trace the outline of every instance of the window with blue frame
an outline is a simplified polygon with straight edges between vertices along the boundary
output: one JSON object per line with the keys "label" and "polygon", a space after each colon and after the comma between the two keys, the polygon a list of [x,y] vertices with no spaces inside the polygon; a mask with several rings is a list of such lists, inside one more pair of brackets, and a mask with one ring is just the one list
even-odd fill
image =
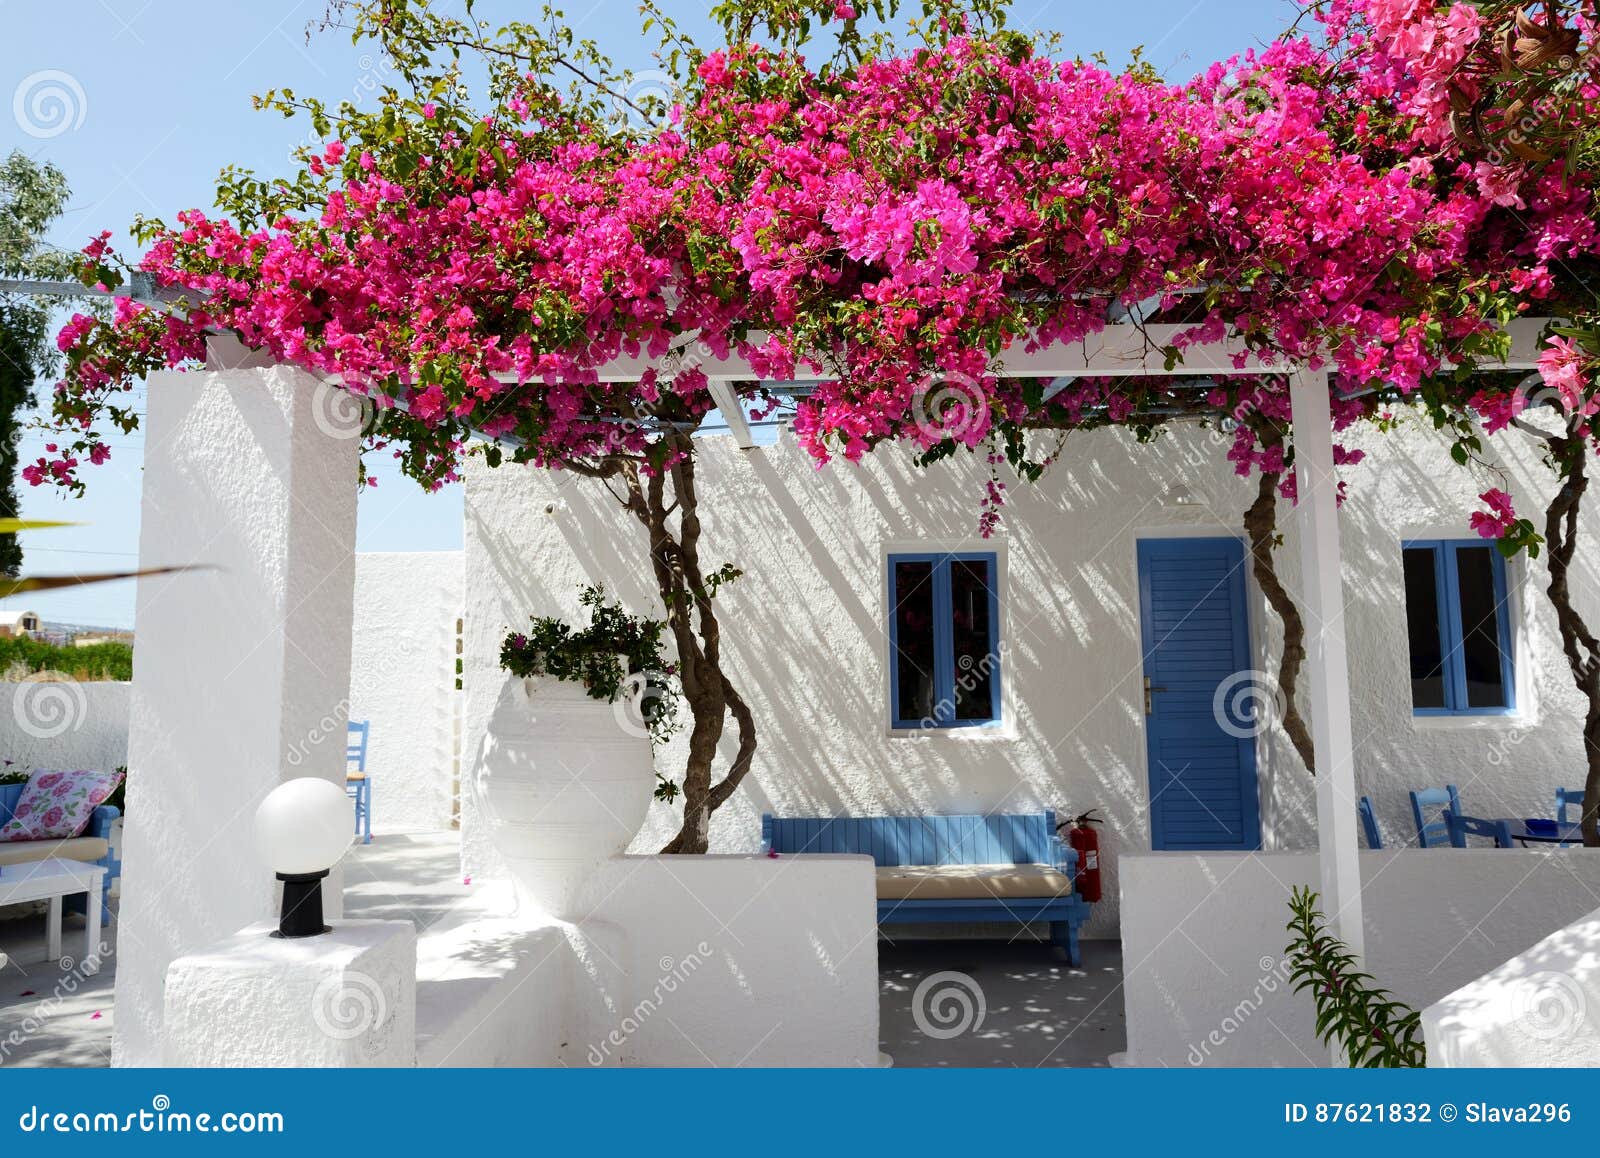
{"label": "window with blue frame", "polygon": [[1413,706],[1415,715],[1497,714],[1511,711],[1515,705],[1513,659],[1505,561],[1495,547],[1481,540],[1409,540],[1402,545]]}
{"label": "window with blue frame", "polygon": [[891,719],[895,728],[953,728],[992,725],[1001,722],[997,577],[997,555],[980,553],[897,553],[888,555],[888,594],[890,611]]}

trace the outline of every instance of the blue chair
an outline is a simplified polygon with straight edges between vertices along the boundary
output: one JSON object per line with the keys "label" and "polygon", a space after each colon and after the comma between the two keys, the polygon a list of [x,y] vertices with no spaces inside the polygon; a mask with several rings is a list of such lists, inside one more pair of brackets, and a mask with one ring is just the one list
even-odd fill
{"label": "blue chair", "polygon": [[1363,795],[1358,802],[1358,813],[1369,849],[1379,850],[1383,848],[1381,834],[1377,824],[1374,807],[1369,796]]}
{"label": "blue chair", "polygon": [[367,752],[370,727],[369,721],[349,721],[347,727],[347,794],[355,803],[355,833],[363,837],[363,843],[371,843],[371,813],[372,783],[367,771]]}
{"label": "blue chair", "polygon": [[1514,848],[1509,821],[1503,820],[1488,820],[1460,815],[1447,808],[1442,813],[1449,832],[1451,846],[1457,848],[1467,848],[1466,836],[1487,837],[1493,839],[1496,848]]}
{"label": "blue chair", "polygon": [[[1563,827],[1570,823],[1575,824],[1581,822],[1585,792],[1580,789],[1557,788],[1556,792],[1557,814],[1557,823]],[[1577,807],[1579,814],[1576,818],[1569,819],[1567,810],[1569,806]],[[1563,841],[1559,847],[1570,847],[1569,842]]]}
{"label": "blue chair", "polygon": [[1442,807],[1460,816],[1461,810],[1458,790],[1455,785],[1448,785],[1443,789],[1429,789],[1408,792],[1418,835],[1419,848],[1444,847],[1451,844],[1449,828],[1443,819],[1428,820],[1423,812],[1425,808]]}
{"label": "blue chair", "polygon": [[[1565,826],[1570,823],[1576,824],[1581,821],[1584,804],[1585,792],[1581,789],[1556,788],[1557,818],[1558,824]],[[1569,820],[1568,811],[1569,806],[1577,808],[1579,815]]]}

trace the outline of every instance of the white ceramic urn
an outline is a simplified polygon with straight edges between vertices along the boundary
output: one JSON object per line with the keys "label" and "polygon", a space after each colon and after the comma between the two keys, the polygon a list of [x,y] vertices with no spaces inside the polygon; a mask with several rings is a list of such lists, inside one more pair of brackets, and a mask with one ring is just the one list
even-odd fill
{"label": "white ceramic urn", "polygon": [[649,736],[627,704],[592,698],[581,683],[542,677],[508,679],[490,721],[474,781],[493,842],[512,874],[521,907],[568,920],[584,915],[581,904],[589,883],[603,861],[624,852],[644,821],[653,794],[655,780]]}

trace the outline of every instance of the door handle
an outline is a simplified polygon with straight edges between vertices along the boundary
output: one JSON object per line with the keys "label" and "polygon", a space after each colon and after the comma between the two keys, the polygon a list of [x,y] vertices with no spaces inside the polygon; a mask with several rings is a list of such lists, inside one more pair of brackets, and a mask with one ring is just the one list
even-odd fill
{"label": "door handle", "polygon": [[1144,713],[1147,717],[1153,714],[1153,702],[1152,693],[1169,690],[1164,686],[1158,685],[1152,685],[1151,678],[1147,676],[1143,679],[1144,702]]}

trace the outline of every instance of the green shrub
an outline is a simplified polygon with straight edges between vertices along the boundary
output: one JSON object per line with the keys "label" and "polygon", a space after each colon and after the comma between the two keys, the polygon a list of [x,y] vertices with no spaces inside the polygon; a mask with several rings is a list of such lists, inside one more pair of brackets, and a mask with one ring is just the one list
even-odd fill
{"label": "green shrub", "polygon": [[1372,977],[1359,969],[1359,963],[1346,945],[1328,932],[1318,906],[1318,894],[1308,889],[1295,888],[1291,900],[1292,919],[1286,927],[1294,937],[1285,951],[1293,968],[1291,976],[1296,992],[1309,991],[1316,1007],[1316,1032],[1326,1045],[1340,1044],[1352,1068],[1425,1068],[1426,1054],[1418,1013],[1375,984]]}
{"label": "green shrub", "polygon": [[8,680],[16,680],[41,671],[59,672],[79,682],[108,681],[127,681],[132,679],[132,644],[114,641],[80,647],[60,646],[25,636],[15,637],[0,637],[0,670]]}

